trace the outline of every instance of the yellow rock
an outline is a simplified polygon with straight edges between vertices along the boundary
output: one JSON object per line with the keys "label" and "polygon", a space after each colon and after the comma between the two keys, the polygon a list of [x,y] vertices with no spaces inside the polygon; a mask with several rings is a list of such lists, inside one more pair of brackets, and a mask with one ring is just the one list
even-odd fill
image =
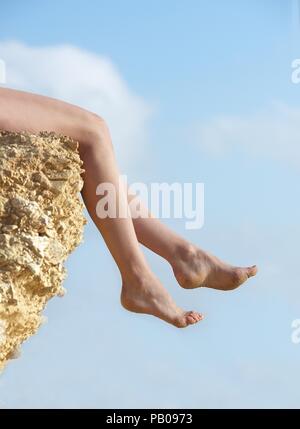
{"label": "yellow rock", "polygon": [[78,194],[82,187],[82,164],[78,152],[78,143],[67,137],[45,132],[36,135],[0,131],[0,371],[4,367],[7,361],[18,356],[21,343],[36,332],[43,321],[42,312],[48,300],[54,296],[63,296],[65,291],[62,285],[65,275],[64,263],[68,256],[82,240],[83,226],[86,222],[82,213],[83,206]]}

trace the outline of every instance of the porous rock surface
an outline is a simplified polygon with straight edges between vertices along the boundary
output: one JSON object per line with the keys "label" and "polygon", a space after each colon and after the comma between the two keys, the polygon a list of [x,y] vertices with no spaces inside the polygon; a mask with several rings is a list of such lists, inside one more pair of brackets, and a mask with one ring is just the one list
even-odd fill
{"label": "porous rock surface", "polygon": [[43,320],[42,312],[48,300],[54,296],[64,294],[62,283],[66,274],[64,262],[68,256],[82,240],[83,226],[85,222],[82,212],[82,202],[78,196],[83,184],[81,162],[78,152],[78,143],[68,137],[42,132],[37,135],[0,131],[0,372],[8,360],[16,356],[21,343],[37,331]]}

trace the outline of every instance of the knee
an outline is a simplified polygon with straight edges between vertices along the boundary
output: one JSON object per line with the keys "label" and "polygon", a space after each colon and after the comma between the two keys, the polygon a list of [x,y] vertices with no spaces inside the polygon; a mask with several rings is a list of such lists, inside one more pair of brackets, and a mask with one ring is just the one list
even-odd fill
{"label": "knee", "polygon": [[113,148],[110,135],[109,129],[104,119],[96,114],[89,112],[88,111],[82,127],[82,137],[81,142],[82,150],[85,154],[87,151],[113,151]]}

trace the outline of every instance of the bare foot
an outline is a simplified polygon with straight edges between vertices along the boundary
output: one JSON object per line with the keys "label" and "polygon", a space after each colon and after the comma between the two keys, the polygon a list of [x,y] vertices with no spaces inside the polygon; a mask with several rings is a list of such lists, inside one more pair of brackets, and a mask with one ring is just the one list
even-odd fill
{"label": "bare foot", "polygon": [[123,281],[121,296],[121,303],[124,308],[132,312],[141,313],[152,315],[157,317],[179,328],[183,328],[196,323],[203,319],[203,316],[199,313],[192,311],[187,312],[178,307],[169,294],[151,272],[149,274],[127,281]]}
{"label": "bare foot", "polygon": [[205,252],[193,245],[189,244],[181,248],[173,262],[171,264],[176,278],[178,282],[183,288],[190,289],[201,287],[206,287],[226,291],[235,289],[245,282],[249,278],[256,275],[257,271],[257,267],[255,265],[250,267],[234,267],[223,262],[216,257]]}

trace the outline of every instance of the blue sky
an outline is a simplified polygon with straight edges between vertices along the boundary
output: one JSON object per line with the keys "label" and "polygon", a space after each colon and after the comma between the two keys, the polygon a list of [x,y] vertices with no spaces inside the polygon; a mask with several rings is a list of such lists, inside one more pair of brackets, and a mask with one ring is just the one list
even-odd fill
{"label": "blue sky", "polygon": [[85,241],[68,260],[67,297],[50,302],[46,311],[48,322],[37,335],[24,344],[22,357],[9,365],[0,379],[0,406],[10,408],[27,407],[97,407],[298,407],[300,346],[291,342],[291,322],[300,317],[298,265],[300,199],[299,194],[300,164],[299,160],[300,112],[299,104],[300,86],[291,82],[291,61],[300,57],[300,32],[291,13],[297,2],[276,0],[252,1],[142,1],[56,1],[40,2],[29,0],[25,2],[12,1],[1,8],[0,57],[6,61],[8,85],[66,99],[96,111],[109,121],[122,168],[132,181],[205,182],[205,225],[200,231],[186,231],[182,220],[167,220],[168,224],[194,242],[234,264],[258,264],[261,272],[244,287],[229,294],[206,290],[188,292],[178,289],[167,264],[146,250],[151,266],[181,306],[205,312],[206,320],[188,330],[179,331],[153,318],[126,313],[119,305],[120,278],[96,228],[89,222],[85,232]]}

